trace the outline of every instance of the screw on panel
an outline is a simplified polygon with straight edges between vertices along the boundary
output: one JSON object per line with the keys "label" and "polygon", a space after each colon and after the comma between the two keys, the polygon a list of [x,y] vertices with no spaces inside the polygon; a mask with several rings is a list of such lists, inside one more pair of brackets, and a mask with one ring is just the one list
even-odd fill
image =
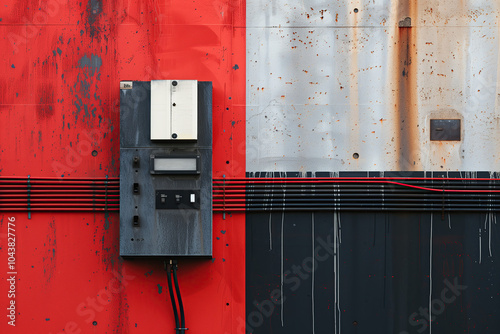
{"label": "screw on panel", "polygon": [[354,153],[353,156],[354,159],[358,159],[359,158],[359,154],[358,153]]}
{"label": "screw on panel", "polygon": [[173,139],[176,139],[177,138],[177,134],[175,133],[173,133],[172,136]]}
{"label": "screw on panel", "polygon": [[139,168],[140,166],[140,158],[137,156],[136,155],[133,159],[133,167],[135,168]]}
{"label": "screw on panel", "polygon": [[177,84],[177,81],[173,81],[172,84],[173,86],[177,86],[178,82]]}

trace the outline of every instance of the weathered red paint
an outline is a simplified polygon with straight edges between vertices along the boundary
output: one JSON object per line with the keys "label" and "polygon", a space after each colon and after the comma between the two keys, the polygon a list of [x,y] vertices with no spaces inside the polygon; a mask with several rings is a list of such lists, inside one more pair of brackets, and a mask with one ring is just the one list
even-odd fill
{"label": "weathered red paint", "polygon": [[[119,84],[120,80],[193,79],[213,82],[213,161],[214,177],[243,177],[245,170],[245,87],[245,1],[132,1],[108,2],[97,0],[78,2],[59,0],[24,1],[4,0],[0,8],[0,176],[61,177],[119,177]],[[7,252],[5,247],[7,217],[16,217],[17,229],[17,315],[15,328],[7,325],[6,316],[0,323],[0,333],[174,333],[174,321],[166,287],[166,277],[162,259],[123,259],[119,257],[118,244],[119,221],[117,213],[33,213],[30,221],[26,213],[5,212],[0,215],[1,250],[0,298],[2,308],[6,307],[8,286],[6,279]],[[189,333],[238,333],[244,322],[245,233],[243,216],[214,214],[213,260],[180,260],[179,276]]]}

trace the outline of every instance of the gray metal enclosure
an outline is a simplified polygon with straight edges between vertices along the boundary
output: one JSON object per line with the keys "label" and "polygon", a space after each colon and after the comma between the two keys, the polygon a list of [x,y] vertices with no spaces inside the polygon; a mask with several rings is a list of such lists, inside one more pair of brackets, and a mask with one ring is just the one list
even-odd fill
{"label": "gray metal enclosure", "polygon": [[[198,141],[151,141],[150,134],[151,89],[149,82],[133,82],[133,89],[121,89],[120,148],[120,256],[212,256],[212,85],[208,82],[198,82]],[[175,157],[196,158],[198,162],[198,173],[159,174],[154,172],[152,163],[155,157]],[[195,199],[193,203],[187,200],[192,193]],[[162,195],[168,200],[162,204]],[[180,198],[176,204],[175,198],[176,194]]]}

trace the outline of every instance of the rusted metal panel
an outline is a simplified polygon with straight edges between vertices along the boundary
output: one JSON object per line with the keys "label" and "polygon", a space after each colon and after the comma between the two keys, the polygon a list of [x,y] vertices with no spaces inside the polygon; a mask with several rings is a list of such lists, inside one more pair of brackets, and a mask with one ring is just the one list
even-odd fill
{"label": "rusted metal panel", "polygon": [[[252,1],[247,2],[247,34],[247,167],[248,171],[296,170],[304,171],[379,170],[401,171],[422,170],[499,170],[499,153],[497,146],[499,102],[498,74],[500,70],[498,18],[500,7],[497,1],[376,1],[335,2],[271,1]],[[430,142],[429,137],[430,118],[461,118],[463,138],[460,142]]]}

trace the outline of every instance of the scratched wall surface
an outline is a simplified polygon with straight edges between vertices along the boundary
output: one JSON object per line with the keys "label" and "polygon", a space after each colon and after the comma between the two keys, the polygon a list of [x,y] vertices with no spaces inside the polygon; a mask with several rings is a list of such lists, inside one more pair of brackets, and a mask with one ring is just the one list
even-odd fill
{"label": "scratched wall surface", "polygon": [[[191,1],[182,3],[167,1],[115,1],[87,0],[80,2],[61,0],[3,0],[0,9],[0,176],[73,178],[119,177],[119,84],[120,80],[193,79],[213,82],[214,176],[244,176],[245,162],[245,107],[245,7],[243,1]],[[160,259],[124,260],[119,257],[118,237],[119,223],[117,213],[33,213],[30,220],[26,213],[0,212],[0,262],[2,266],[0,285],[2,309],[6,309],[8,285],[6,279],[7,251],[5,247],[8,217],[15,217],[17,224],[17,315],[15,328],[7,325],[5,314],[0,323],[0,333],[173,333],[174,321],[166,287],[166,276]],[[206,261],[194,260],[180,262],[180,282],[190,333],[235,333],[244,314],[244,261],[240,258],[244,251],[244,217],[214,215],[214,259]]]}
{"label": "scratched wall surface", "polygon": [[[419,0],[343,1],[247,0],[247,171],[336,171],[349,170],[402,171],[425,170],[498,170],[500,154],[498,147],[500,100],[498,76],[500,70],[499,43],[499,2],[494,0]],[[458,142],[429,142],[430,118],[452,118],[462,120],[462,140]]]}

